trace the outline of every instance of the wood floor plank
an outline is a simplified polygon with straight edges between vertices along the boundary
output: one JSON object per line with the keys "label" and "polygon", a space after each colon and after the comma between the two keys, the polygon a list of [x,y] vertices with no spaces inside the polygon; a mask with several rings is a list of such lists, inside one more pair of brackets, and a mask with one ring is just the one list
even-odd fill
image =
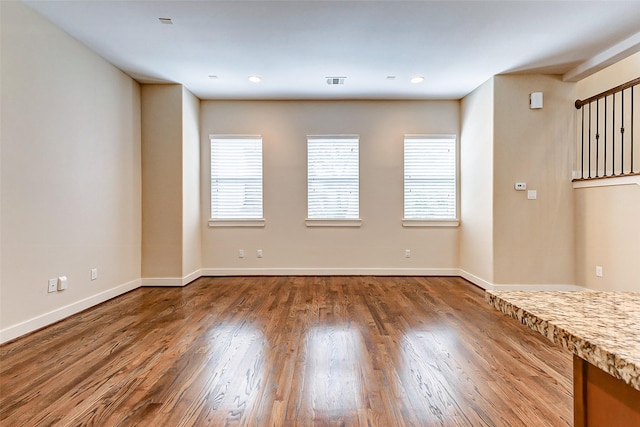
{"label": "wood floor plank", "polygon": [[572,422],[572,357],[533,331],[492,309],[484,300],[483,291],[458,277],[316,277],[248,277],[202,278],[183,288],[141,288],[92,308],[42,330],[0,346],[0,426],[223,426],[570,426]]}

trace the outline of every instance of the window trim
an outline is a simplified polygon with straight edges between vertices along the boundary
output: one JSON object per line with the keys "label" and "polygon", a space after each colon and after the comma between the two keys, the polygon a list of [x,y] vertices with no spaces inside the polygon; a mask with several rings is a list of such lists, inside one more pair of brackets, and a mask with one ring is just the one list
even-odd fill
{"label": "window trim", "polygon": [[209,227],[215,228],[216,227],[246,227],[263,228],[266,224],[266,220],[263,218],[259,219],[209,219],[208,222]]}
{"label": "window trim", "polygon": [[358,228],[362,226],[363,220],[359,218],[357,219],[311,219],[307,218],[305,221],[305,225],[308,227],[345,227]]}
{"label": "window trim", "polygon": [[402,218],[402,226],[405,228],[419,228],[442,227],[459,227],[460,223],[459,219],[441,219],[443,220],[436,219],[432,220],[426,219],[412,219]]}

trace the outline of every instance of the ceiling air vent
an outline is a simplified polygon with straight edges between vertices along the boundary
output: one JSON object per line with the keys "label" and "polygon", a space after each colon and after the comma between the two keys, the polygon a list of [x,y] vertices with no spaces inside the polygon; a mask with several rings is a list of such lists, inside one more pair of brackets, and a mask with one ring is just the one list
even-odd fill
{"label": "ceiling air vent", "polygon": [[346,77],[327,77],[326,80],[327,84],[330,85],[344,85],[344,84]]}

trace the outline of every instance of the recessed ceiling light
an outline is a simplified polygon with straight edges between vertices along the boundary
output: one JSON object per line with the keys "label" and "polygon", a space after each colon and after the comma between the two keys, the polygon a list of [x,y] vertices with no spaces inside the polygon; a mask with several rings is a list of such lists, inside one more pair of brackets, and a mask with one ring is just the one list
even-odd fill
{"label": "recessed ceiling light", "polygon": [[158,18],[161,23],[164,24],[170,25],[173,24],[172,19],[170,18]]}
{"label": "recessed ceiling light", "polygon": [[258,76],[254,75],[248,77],[249,81],[253,83],[260,83],[262,80],[262,78]]}
{"label": "recessed ceiling light", "polygon": [[411,78],[410,82],[415,84],[422,83],[425,79],[424,77],[420,76],[416,76],[412,78]]}

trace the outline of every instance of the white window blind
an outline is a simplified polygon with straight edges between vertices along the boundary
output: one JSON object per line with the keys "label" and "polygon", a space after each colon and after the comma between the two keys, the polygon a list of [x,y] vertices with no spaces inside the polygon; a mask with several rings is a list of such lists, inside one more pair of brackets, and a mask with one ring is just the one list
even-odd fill
{"label": "white window blind", "polygon": [[357,135],[330,136],[308,136],[308,219],[359,219],[359,139]]}
{"label": "white window blind", "polygon": [[404,139],[404,219],[456,219],[456,137],[452,135],[438,135],[434,136],[418,135],[406,135]]}
{"label": "white window blind", "polygon": [[211,219],[261,219],[263,215],[262,147],[262,136],[211,135]]}

